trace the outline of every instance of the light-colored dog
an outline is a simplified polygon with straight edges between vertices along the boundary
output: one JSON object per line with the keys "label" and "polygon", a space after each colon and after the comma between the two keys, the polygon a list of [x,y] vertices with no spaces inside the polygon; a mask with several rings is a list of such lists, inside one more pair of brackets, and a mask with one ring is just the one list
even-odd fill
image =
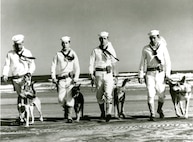
{"label": "light-colored dog", "polygon": [[[179,108],[183,117],[188,118],[188,112],[189,104],[192,92],[191,94],[191,85],[187,83],[185,75],[182,79],[182,80],[176,82],[175,84],[173,80],[170,80],[172,79],[167,80],[167,84],[168,84],[170,88],[170,92],[171,96],[174,106],[175,112],[178,118],[179,117],[181,116],[179,112]],[[185,109],[184,111],[183,104],[183,100],[185,100]]]}
{"label": "light-colored dog", "polygon": [[127,79],[124,79],[124,81],[122,83],[121,87],[117,86],[115,87],[114,92],[114,106],[117,110],[118,118],[122,118],[121,117],[125,118],[124,109],[125,95],[125,91],[124,91],[126,83],[131,80]]}
{"label": "light-colored dog", "polygon": [[[34,111],[34,107],[35,105],[40,115],[40,121],[43,121],[43,117],[41,109],[41,102],[39,98],[35,95],[36,93],[33,86],[35,82],[32,82],[31,80],[31,76],[24,76],[23,81],[22,90],[20,94],[20,96],[23,98],[20,105],[19,103],[18,106],[20,108],[24,108],[20,110],[22,110],[22,113],[20,117],[21,121],[24,118],[26,122],[26,123],[25,127],[29,127],[29,124],[33,124],[34,122],[34,114],[33,109]],[[29,122],[30,115],[31,113],[31,122]]]}

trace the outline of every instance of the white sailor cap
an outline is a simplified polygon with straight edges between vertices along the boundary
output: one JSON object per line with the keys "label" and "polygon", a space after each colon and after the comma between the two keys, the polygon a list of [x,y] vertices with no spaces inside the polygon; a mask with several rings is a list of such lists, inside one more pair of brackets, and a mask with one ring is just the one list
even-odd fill
{"label": "white sailor cap", "polygon": [[69,42],[70,41],[70,37],[68,36],[64,36],[60,39],[64,42]]}
{"label": "white sailor cap", "polygon": [[105,31],[101,32],[99,35],[98,33],[99,37],[108,37],[109,35],[109,33]]}
{"label": "white sailor cap", "polygon": [[159,35],[159,31],[157,30],[152,30],[147,34],[150,36],[155,36]]}
{"label": "white sailor cap", "polygon": [[12,41],[15,43],[19,44],[23,42],[24,40],[24,35],[20,34],[16,35],[15,34],[12,38]]}

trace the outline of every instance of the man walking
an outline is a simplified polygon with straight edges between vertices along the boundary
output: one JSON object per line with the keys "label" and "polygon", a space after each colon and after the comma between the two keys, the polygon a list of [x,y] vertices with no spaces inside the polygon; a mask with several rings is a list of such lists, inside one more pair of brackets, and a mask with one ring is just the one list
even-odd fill
{"label": "man walking", "polygon": [[164,118],[164,114],[162,109],[163,103],[164,105],[165,93],[165,79],[170,77],[171,69],[171,63],[169,54],[166,45],[167,45],[165,40],[159,35],[159,31],[157,30],[153,30],[148,33],[150,41],[148,45],[144,47],[142,51],[142,55],[139,70],[139,83],[142,83],[143,78],[145,78],[146,87],[147,87],[148,94],[147,99],[148,97],[148,105],[150,113],[150,121],[153,121],[155,116],[154,109],[154,98],[156,93],[158,93],[158,105],[157,112],[160,116],[160,118]]}
{"label": "man walking", "polygon": [[[80,70],[78,57],[76,53],[70,47],[70,38],[69,36],[65,36],[61,38],[61,40],[62,50],[56,53],[56,54],[53,59],[51,67],[51,74],[52,80],[53,82],[58,84],[58,100],[61,104],[64,109],[65,113],[64,115],[67,120],[68,123],[72,123],[72,112],[74,105],[74,100],[72,97],[71,90],[72,88],[74,83],[77,82],[80,74]],[[58,69],[58,74],[56,77],[56,69]]]}
{"label": "man walking", "polygon": [[7,54],[3,70],[3,77],[2,79],[7,83],[9,71],[11,70],[12,76],[12,81],[14,89],[17,92],[18,96],[17,102],[19,115],[19,121],[22,122],[23,122],[24,115],[22,109],[23,109],[21,104],[26,103],[26,99],[24,99],[21,95],[22,88],[23,82],[23,77],[26,76],[31,76],[35,69],[34,57],[32,57],[31,51],[30,51],[23,46],[24,40],[24,35],[20,34],[12,36],[13,46],[14,49],[9,51]]}
{"label": "man walking", "polygon": [[[105,119],[106,117],[106,122],[109,122],[111,118],[112,104],[112,98],[113,100],[112,93],[114,84],[113,75],[117,75],[116,74],[115,64],[117,60],[115,51],[110,41],[109,40],[109,33],[104,31],[99,34],[99,37],[100,45],[93,50],[91,54],[90,59],[89,72],[92,80],[95,80],[97,90],[96,94],[97,102],[98,102],[101,113],[101,119]],[[105,110],[105,101],[106,103],[106,113]]]}

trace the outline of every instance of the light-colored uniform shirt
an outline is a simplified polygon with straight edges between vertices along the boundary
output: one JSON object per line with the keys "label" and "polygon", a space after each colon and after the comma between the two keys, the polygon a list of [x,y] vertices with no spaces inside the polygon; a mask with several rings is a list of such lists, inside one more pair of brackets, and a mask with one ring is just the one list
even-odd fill
{"label": "light-colored uniform shirt", "polygon": [[51,75],[52,79],[56,78],[56,74],[61,77],[62,76],[67,75],[70,73],[68,72],[73,72],[75,75],[74,80],[78,80],[80,72],[79,62],[77,54],[71,49],[70,50],[69,56],[74,56],[74,59],[72,61],[68,61],[61,52],[62,51],[57,52],[53,59],[51,67]]}
{"label": "light-colored uniform shirt", "polygon": [[[150,45],[148,45],[144,47],[142,51],[142,55],[139,69],[139,78],[143,78],[144,74],[145,71],[146,73],[147,68],[153,68],[158,66],[159,64],[157,60],[155,59],[155,55],[153,55],[153,52],[151,48],[150,49]],[[163,66],[163,70],[164,70],[167,77],[169,77],[171,72],[171,63],[170,58],[166,45],[167,45],[165,41],[162,38],[159,43],[160,44],[158,49],[157,50],[157,56],[160,61],[161,59],[161,63]]]}
{"label": "light-colored uniform shirt", "polygon": [[[27,73],[31,73],[32,74],[35,70],[35,63],[33,59],[28,59],[24,57],[19,57],[17,53],[16,54],[15,50],[10,50],[12,51],[9,51],[7,55],[5,60],[5,64],[3,70],[3,74],[4,76],[8,76],[10,69],[11,69],[13,77],[14,76],[19,76],[23,75]],[[32,56],[31,52],[27,49],[26,49],[23,47],[22,51],[18,52],[20,53],[18,54],[23,53],[21,54],[27,57],[32,57]]]}
{"label": "light-colored uniform shirt", "polygon": [[99,47],[96,47],[92,52],[90,58],[89,73],[92,74],[93,74],[93,73],[95,70],[95,68],[105,68],[107,66],[111,66],[113,65],[111,64],[116,62],[116,59],[113,57],[116,57],[116,54],[114,49],[111,43],[112,42],[108,42],[107,46],[108,46],[107,50],[114,56],[111,56],[106,53],[106,56],[103,52]]}

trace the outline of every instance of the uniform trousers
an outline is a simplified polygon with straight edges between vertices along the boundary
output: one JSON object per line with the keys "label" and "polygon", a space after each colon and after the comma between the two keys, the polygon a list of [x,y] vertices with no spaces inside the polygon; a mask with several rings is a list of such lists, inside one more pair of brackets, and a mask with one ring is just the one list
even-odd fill
{"label": "uniform trousers", "polygon": [[104,104],[106,101],[107,105],[106,107],[107,114],[111,114],[112,106],[112,102],[113,98],[112,94],[114,83],[113,77],[112,73],[108,73],[105,71],[96,71],[95,75],[96,79],[95,82],[96,80],[96,86],[97,90],[96,95],[97,101],[99,105]]}
{"label": "uniform trousers", "polygon": [[68,78],[59,80],[58,85],[58,101],[62,106],[64,109],[64,117],[68,119],[72,120],[72,116],[74,104],[75,102],[73,97],[72,96],[71,90],[73,86],[71,83],[72,80],[69,76]]}
{"label": "uniform trousers", "polygon": [[165,95],[165,85],[164,81],[165,77],[165,73],[163,70],[162,72],[156,71],[148,71],[146,75],[146,80],[145,80],[148,93],[147,98],[148,104],[150,104],[152,108],[150,110],[152,115],[155,115],[154,110],[154,99],[157,92],[158,95],[158,104],[159,102],[163,104],[164,103]]}
{"label": "uniform trousers", "polygon": [[66,105],[72,107],[74,106],[74,100],[71,93],[71,90],[73,86],[71,83],[72,79],[70,78],[65,78],[67,79],[63,79],[59,80],[58,88],[59,86],[58,95],[58,102],[62,104],[62,105]]}

